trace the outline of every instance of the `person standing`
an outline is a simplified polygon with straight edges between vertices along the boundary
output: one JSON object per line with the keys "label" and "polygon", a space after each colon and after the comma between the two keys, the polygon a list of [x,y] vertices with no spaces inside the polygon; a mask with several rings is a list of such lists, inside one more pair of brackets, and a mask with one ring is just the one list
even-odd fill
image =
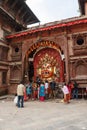
{"label": "person standing", "polygon": [[69,97],[69,90],[66,84],[66,82],[62,88],[62,90],[64,94],[64,101],[65,103],[69,103],[70,98]]}
{"label": "person standing", "polygon": [[75,98],[78,99],[78,84],[75,80],[74,82],[74,86],[72,94],[74,100]]}
{"label": "person standing", "polygon": [[48,91],[49,85],[48,81],[46,79],[45,84],[45,99],[48,99],[49,97]]}
{"label": "person standing", "polygon": [[39,85],[40,87],[41,81],[39,74],[36,78],[36,82],[38,86]]}
{"label": "person standing", "polygon": [[69,92],[69,98],[72,99],[72,91],[74,87],[73,83],[71,82],[73,81],[69,81],[68,85],[67,85]]}
{"label": "person standing", "polygon": [[56,86],[56,81],[55,83],[54,79],[50,82],[51,94],[51,98],[55,98],[56,96],[55,92]]}
{"label": "person standing", "polygon": [[21,108],[19,107],[24,107],[24,97],[25,85],[24,87],[22,80],[18,86],[17,85],[17,89],[18,101],[18,107]]}
{"label": "person standing", "polygon": [[30,82],[29,81],[26,87],[26,93],[28,97],[28,99],[32,98],[31,94],[32,96],[32,87]]}
{"label": "person standing", "polygon": [[43,82],[40,84],[39,94],[40,100],[40,101],[44,101],[45,95],[45,86]]}

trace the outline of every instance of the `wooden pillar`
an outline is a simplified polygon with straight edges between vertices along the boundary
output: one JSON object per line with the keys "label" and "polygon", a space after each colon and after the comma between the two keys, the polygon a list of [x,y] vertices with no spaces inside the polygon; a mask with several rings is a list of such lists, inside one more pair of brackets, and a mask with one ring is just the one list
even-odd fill
{"label": "wooden pillar", "polygon": [[68,42],[67,35],[65,35],[65,39],[64,42],[65,40],[64,46],[65,44],[64,48],[65,47],[64,51],[65,59],[65,63],[66,75],[66,81],[67,83],[70,79],[69,64],[69,55]]}
{"label": "wooden pillar", "polygon": [[25,63],[25,72],[24,70],[25,73],[24,74],[25,80],[28,80],[28,54],[26,54]]}

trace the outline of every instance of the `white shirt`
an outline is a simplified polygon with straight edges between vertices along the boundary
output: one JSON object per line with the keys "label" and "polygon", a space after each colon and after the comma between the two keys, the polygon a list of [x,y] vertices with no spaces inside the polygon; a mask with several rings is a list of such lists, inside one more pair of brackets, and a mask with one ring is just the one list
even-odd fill
{"label": "white shirt", "polygon": [[63,93],[65,94],[69,94],[69,91],[66,85],[64,85],[62,89]]}
{"label": "white shirt", "polygon": [[45,89],[48,89],[49,84],[47,83],[45,83]]}

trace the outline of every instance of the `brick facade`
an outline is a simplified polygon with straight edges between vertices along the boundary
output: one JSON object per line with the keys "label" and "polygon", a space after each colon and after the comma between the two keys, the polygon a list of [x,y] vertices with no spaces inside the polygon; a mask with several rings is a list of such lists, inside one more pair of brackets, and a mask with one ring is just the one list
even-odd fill
{"label": "brick facade", "polygon": [[[7,36],[3,35],[9,30],[10,33],[15,32],[12,25],[8,23],[6,25],[1,15],[0,20],[0,49],[0,94],[7,92],[13,94],[16,92],[16,88],[18,83],[22,80],[26,80],[26,76],[28,79],[35,78],[38,68],[38,63],[40,66],[39,60],[41,61],[42,60],[40,59],[45,57],[44,53],[49,54],[50,58],[56,59],[57,63],[59,66],[59,74],[60,72],[59,78],[58,82],[67,82],[70,80],[75,80],[79,83],[79,87],[86,87],[87,85],[87,34],[87,18],[83,16],[75,18],[68,19],[56,22],[49,23],[44,25],[33,27],[24,31],[17,32],[13,34]],[[37,63],[36,63],[35,59],[37,55],[41,55]],[[56,62],[54,62],[54,69],[56,65]],[[57,58],[55,58],[55,54],[57,54]],[[61,66],[63,67],[61,69],[60,65]],[[4,29],[7,28],[7,30]],[[37,66],[37,68],[34,67]],[[52,51],[52,56],[51,54]]]}

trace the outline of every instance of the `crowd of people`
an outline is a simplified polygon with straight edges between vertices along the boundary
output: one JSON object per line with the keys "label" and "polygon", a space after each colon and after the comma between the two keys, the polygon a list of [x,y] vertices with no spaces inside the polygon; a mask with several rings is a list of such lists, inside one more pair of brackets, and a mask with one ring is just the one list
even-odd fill
{"label": "crowd of people", "polygon": [[[37,76],[36,81],[32,82],[28,81],[24,84],[25,83],[21,82],[20,83],[17,87],[17,93],[15,97],[14,101],[18,107],[24,107],[24,101],[26,101],[30,99],[34,100],[38,100],[37,99],[41,101],[47,100],[50,99],[55,99],[56,97],[56,83],[54,79],[51,80],[53,81],[48,82],[50,81],[45,80],[43,83],[42,79],[41,81],[39,77],[38,78]],[[78,99],[78,83],[77,85],[76,80],[73,84],[70,80],[68,84],[65,83],[61,88],[62,91],[64,96],[64,102],[69,103],[70,101],[70,99],[74,98]]]}
{"label": "crowd of people", "polygon": [[50,82],[46,81],[48,80],[43,81],[39,79],[38,80],[37,79],[35,83],[35,81],[31,83],[31,82],[26,83],[25,86],[26,90],[25,95],[28,95],[23,97],[25,98],[23,99],[27,100],[26,97],[29,99],[33,99],[34,100],[39,99],[40,101],[44,101],[46,98],[46,100],[50,98],[55,98],[55,90],[56,84],[55,80],[53,80]]}
{"label": "crowd of people", "polygon": [[50,98],[55,98],[56,96],[55,94],[56,90],[55,92],[56,84],[56,83],[54,79],[50,82],[49,83],[46,79],[44,82],[37,77],[36,80],[37,81],[32,82],[28,81],[24,84],[25,83],[21,82],[20,83],[17,87],[17,93],[15,97],[14,101],[18,107],[24,107],[24,106],[23,102],[28,100],[30,99],[35,100],[39,99],[38,100],[42,101],[46,100]]}

